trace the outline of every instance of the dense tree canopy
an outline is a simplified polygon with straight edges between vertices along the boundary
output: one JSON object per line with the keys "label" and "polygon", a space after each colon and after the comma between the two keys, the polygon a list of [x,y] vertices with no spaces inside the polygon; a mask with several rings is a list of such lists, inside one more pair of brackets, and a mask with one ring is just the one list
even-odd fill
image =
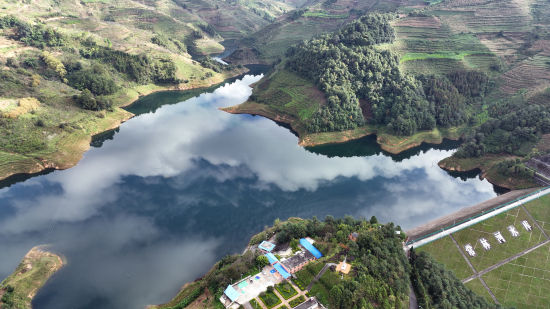
{"label": "dense tree canopy", "polygon": [[[472,98],[484,96],[489,86],[488,76],[476,71],[462,71],[452,72],[446,76],[425,76],[418,79],[399,70],[399,57],[390,51],[374,48],[375,44],[390,43],[395,39],[395,33],[389,22],[393,16],[386,14],[368,14],[344,27],[340,31],[307,41],[288,50],[286,67],[311,80],[326,94],[327,102],[309,121],[307,129],[312,132],[333,131],[352,129],[369,121],[373,123],[386,125],[391,132],[400,135],[410,135],[419,130],[431,130],[437,125],[445,127],[460,125],[468,120],[466,109]],[[372,118],[364,120],[361,105],[368,106]]]}
{"label": "dense tree canopy", "polygon": [[97,59],[106,64],[110,65],[119,72],[125,74],[129,78],[141,84],[154,83],[175,83],[179,82],[176,76],[176,67],[173,61],[166,59],[157,59],[143,54],[135,55],[98,45],[92,42],[88,42],[86,47],[81,49],[80,54],[84,57],[90,59]]}
{"label": "dense tree canopy", "polygon": [[550,93],[546,93],[539,95],[541,99],[535,100],[527,100],[521,95],[502,101],[493,102],[488,109],[489,119],[486,121],[465,138],[465,142],[456,154],[459,157],[477,157],[489,153],[505,153],[524,156],[530,152],[537,141],[540,139],[541,135],[550,133]]}
{"label": "dense tree canopy", "polygon": [[20,20],[13,16],[0,17],[0,29],[14,28],[11,37],[28,45],[42,48],[46,46],[52,47],[55,46],[62,46],[65,42],[65,37],[60,33],[48,27],[39,24],[33,25]]}
{"label": "dense tree canopy", "polygon": [[410,259],[412,268],[411,279],[417,298],[419,307],[427,309],[434,308],[480,309],[502,308],[498,305],[490,304],[483,298],[475,294],[464,285],[451,271],[447,270],[426,253],[422,252],[418,255],[412,250]]}
{"label": "dense tree canopy", "polygon": [[391,15],[370,14],[351,23],[335,33],[307,41],[289,50],[287,67],[303,76],[315,81],[328,98],[328,104],[315,114],[309,124],[309,130],[314,132],[352,129],[365,122],[359,103],[360,98],[366,100],[372,109],[374,122],[388,125],[392,131],[398,134],[412,134],[418,129],[432,129],[436,124],[430,104],[424,98],[421,84],[411,76],[401,72],[398,67],[399,61],[398,57],[389,51],[377,51],[372,45],[392,42],[395,36],[394,31],[389,23]]}

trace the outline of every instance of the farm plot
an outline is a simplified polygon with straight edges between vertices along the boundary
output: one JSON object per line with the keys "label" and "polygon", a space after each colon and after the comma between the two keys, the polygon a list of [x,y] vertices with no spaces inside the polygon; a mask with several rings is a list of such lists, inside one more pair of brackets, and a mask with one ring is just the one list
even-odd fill
{"label": "farm plot", "polygon": [[501,76],[501,91],[506,94],[514,94],[521,90],[525,90],[531,94],[545,89],[550,86],[550,57],[541,55],[537,55],[533,57],[525,60],[515,67]]}

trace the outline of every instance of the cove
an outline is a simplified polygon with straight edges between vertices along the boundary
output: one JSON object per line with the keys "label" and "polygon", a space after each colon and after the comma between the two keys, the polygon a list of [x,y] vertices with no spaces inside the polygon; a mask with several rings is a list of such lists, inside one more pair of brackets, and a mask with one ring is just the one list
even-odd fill
{"label": "cove", "polygon": [[[492,185],[475,177],[455,177],[437,167],[437,162],[453,153],[452,147],[427,147],[397,159],[382,152],[361,150],[369,145],[340,145],[343,149],[305,149],[297,145],[297,138],[288,130],[265,118],[228,114],[217,109],[244,102],[252,92],[249,85],[259,80],[262,75],[247,75],[241,78],[201,94],[161,93],[145,98],[150,103],[141,103],[141,113],[118,128],[94,139],[94,146],[74,168],[28,179],[0,190],[0,277],[5,277],[14,270],[23,255],[32,247],[39,244],[50,244],[52,249],[66,257],[69,263],[40,290],[33,303],[36,308],[137,308],[168,301],[183,284],[201,276],[222,256],[243,250],[250,237],[277,218],[341,216],[369,217],[375,215],[382,222],[392,221],[406,229],[497,195]],[[358,151],[343,151],[347,147],[359,147]]]}

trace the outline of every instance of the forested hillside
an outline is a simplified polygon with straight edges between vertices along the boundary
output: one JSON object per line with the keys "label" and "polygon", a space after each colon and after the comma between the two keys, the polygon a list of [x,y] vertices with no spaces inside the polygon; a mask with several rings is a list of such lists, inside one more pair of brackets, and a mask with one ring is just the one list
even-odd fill
{"label": "forested hillside", "polygon": [[219,43],[225,39],[240,38],[271,22],[276,17],[293,8],[293,4],[274,1],[248,1],[246,5],[232,2],[204,1],[57,1],[43,0],[39,1],[5,1],[0,11],[0,71],[0,179],[16,174],[38,172],[46,168],[66,168],[75,164],[88,147],[90,136],[115,126],[132,115],[118,107],[131,103],[141,95],[164,89],[186,89],[207,86],[221,82],[226,78],[244,72],[245,68],[233,66],[221,66],[215,62],[201,61],[203,55],[222,52],[225,48]]}
{"label": "forested hillside", "polygon": [[[390,3],[385,8],[358,9],[344,1],[336,1],[295,11],[294,22],[282,18],[268,33],[277,33],[273,38],[278,45],[266,50],[252,40],[257,60],[270,59],[277,64],[272,73],[258,84],[249,102],[226,110],[233,113],[253,113],[289,123],[300,136],[300,144],[309,146],[358,138],[370,134],[377,134],[377,140],[385,151],[397,153],[425,142],[440,142],[444,137],[465,141],[454,157],[441,162],[441,166],[452,170],[466,171],[478,168],[494,183],[510,188],[533,186],[532,172],[524,163],[530,158],[548,152],[547,142],[549,117],[547,112],[550,69],[550,25],[542,12],[550,11],[550,4],[543,1],[528,3],[512,1],[447,1]],[[289,25],[308,28],[310,36],[292,46],[284,51],[277,47],[283,43],[282,37]],[[320,35],[314,26],[326,17],[327,30],[336,28],[334,12],[347,12],[336,31]],[[321,7],[327,12],[322,18]],[[265,47],[271,43],[262,41]],[[319,14],[310,14],[313,9]]]}
{"label": "forested hillside", "polygon": [[[482,72],[471,70],[462,70],[452,71],[442,76],[415,74],[404,71],[400,66],[399,55],[389,49],[379,49],[381,45],[395,43],[395,32],[390,23],[396,16],[392,14],[380,14],[374,13],[362,17],[345,26],[339,31],[306,41],[288,50],[283,64],[279,65],[279,70],[288,70],[314,83],[325,95],[327,103],[319,106],[318,110],[300,119],[304,124],[305,133],[326,132],[350,130],[366,125],[383,125],[388,132],[397,135],[411,135],[420,130],[431,130],[438,126],[443,128],[465,124],[471,117],[471,103],[481,97],[485,96],[489,88],[488,77]],[[273,104],[270,97],[263,96],[261,87],[253,99],[267,105]]]}

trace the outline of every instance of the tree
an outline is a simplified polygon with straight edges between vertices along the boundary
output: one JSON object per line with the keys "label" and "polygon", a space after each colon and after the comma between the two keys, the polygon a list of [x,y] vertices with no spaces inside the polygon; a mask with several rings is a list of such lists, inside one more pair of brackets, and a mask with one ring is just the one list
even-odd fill
{"label": "tree", "polygon": [[269,263],[268,258],[264,255],[259,255],[256,259],[256,266],[260,269],[264,268],[265,266],[269,265]]}
{"label": "tree", "polygon": [[373,215],[370,219],[370,224],[377,224],[378,222],[377,218],[374,216]]}

